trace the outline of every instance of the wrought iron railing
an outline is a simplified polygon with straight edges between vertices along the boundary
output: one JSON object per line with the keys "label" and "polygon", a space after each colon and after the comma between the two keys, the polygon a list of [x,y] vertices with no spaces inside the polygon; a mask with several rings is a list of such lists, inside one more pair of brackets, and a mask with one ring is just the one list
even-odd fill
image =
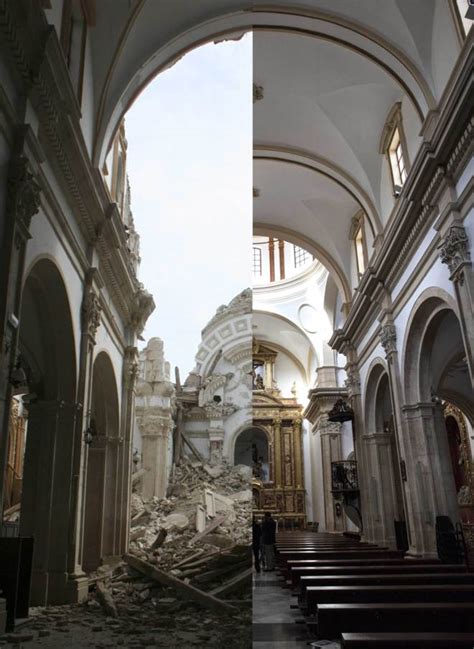
{"label": "wrought iron railing", "polygon": [[332,463],[332,493],[358,492],[359,488],[357,470],[357,461],[337,461]]}

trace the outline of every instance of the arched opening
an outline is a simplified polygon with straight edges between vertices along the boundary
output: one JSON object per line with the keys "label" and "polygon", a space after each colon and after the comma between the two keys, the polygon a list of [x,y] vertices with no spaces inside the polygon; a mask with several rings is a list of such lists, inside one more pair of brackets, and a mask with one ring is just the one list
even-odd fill
{"label": "arched opening", "polygon": [[118,540],[119,508],[118,498],[119,456],[119,407],[116,381],[111,360],[105,352],[101,352],[95,360],[93,368],[91,409],[89,427],[92,433],[92,440],[89,446],[87,465],[87,486],[85,506],[85,517],[82,567],[87,571],[92,571],[100,565],[104,559],[119,554]]}
{"label": "arched opening", "polygon": [[42,259],[32,268],[24,284],[19,337],[19,349],[26,376],[22,400],[28,422],[21,501],[20,524],[20,535],[34,538],[33,572],[30,604],[35,605],[52,604],[65,601],[68,586],[67,581],[69,565],[69,543],[71,527],[74,523],[73,494],[73,462],[76,418],[79,412],[76,402],[76,360],[74,336],[68,298],[64,282],[56,265],[48,259]]}
{"label": "arched opening", "polygon": [[271,481],[268,438],[264,431],[256,427],[252,427],[241,432],[235,441],[234,460],[234,465],[242,464],[252,467],[254,477],[264,482]]}
{"label": "arched opening", "polygon": [[372,370],[368,381],[366,393],[366,433],[365,442],[367,450],[368,466],[368,483],[371,493],[368,525],[373,541],[396,546],[397,536],[405,518],[398,448],[390,387],[388,375],[383,364],[377,364]]}
{"label": "arched opening", "polygon": [[[459,449],[454,448],[458,444],[457,427],[450,417],[445,422],[445,410],[448,404],[455,406],[471,418],[474,411],[474,403],[461,331],[457,315],[449,303],[449,298],[443,299],[442,295],[431,295],[422,301],[416,309],[407,332],[405,358],[405,393],[408,404],[405,408],[408,429],[411,437],[407,465],[413,472],[412,478],[417,486],[417,501],[413,508],[419,517],[417,524],[427,546],[434,545],[436,517],[449,516],[454,525],[461,520],[459,501],[468,495],[460,481],[464,480],[459,465]],[[470,494],[465,504],[471,504]]]}

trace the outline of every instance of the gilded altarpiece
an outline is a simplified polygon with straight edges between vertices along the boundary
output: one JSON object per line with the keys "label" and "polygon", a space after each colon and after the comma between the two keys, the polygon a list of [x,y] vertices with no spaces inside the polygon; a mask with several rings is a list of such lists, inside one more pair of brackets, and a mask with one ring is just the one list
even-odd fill
{"label": "gilded altarpiece", "polygon": [[254,498],[254,514],[260,516],[265,511],[271,511],[274,517],[286,526],[304,527],[306,522],[302,438],[302,407],[294,398],[280,398],[273,395],[266,394],[264,390],[254,390],[253,399],[253,427],[264,432],[268,440],[268,478],[264,481],[254,478],[253,488]]}

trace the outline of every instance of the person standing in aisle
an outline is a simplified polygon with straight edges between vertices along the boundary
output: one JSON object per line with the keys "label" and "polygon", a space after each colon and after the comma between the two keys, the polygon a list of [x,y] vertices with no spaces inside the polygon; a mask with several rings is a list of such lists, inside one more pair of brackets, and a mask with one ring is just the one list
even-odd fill
{"label": "person standing in aisle", "polygon": [[276,533],[276,522],[272,517],[270,512],[265,512],[264,519],[262,526],[262,538],[264,553],[265,571],[273,571],[275,567],[275,555]]}

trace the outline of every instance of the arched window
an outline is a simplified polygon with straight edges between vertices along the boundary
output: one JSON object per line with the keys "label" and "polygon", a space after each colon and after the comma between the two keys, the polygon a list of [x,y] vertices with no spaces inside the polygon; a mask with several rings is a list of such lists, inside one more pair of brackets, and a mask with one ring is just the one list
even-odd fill
{"label": "arched window", "polygon": [[358,278],[360,279],[367,267],[367,252],[364,228],[364,215],[363,211],[359,211],[352,219],[350,238],[354,241],[355,257],[356,261]]}
{"label": "arched window", "polygon": [[405,136],[403,128],[401,106],[401,102],[397,102],[388,115],[382,134],[380,146],[380,153],[385,155],[389,165],[391,176],[393,189],[393,193],[396,199],[400,195],[408,174],[409,168],[409,163],[408,154]]}

